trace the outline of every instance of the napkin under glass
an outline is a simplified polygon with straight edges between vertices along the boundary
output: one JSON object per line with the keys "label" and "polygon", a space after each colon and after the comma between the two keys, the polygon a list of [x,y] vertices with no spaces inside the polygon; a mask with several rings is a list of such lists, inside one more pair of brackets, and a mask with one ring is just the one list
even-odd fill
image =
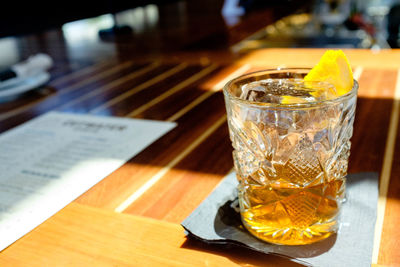
{"label": "napkin under glass", "polygon": [[340,227],[338,233],[320,242],[308,245],[294,246],[275,245],[258,240],[245,230],[241,223],[237,198],[237,180],[234,172],[225,177],[212,193],[182,223],[189,236],[210,244],[234,244],[255,250],[263,253],[279,255],[301,264],[312,266],[370,266],[371,262],[378,195],[378,173],[365,173],[349,174],[347,178],[346,199],[342,206],[340,218]]}

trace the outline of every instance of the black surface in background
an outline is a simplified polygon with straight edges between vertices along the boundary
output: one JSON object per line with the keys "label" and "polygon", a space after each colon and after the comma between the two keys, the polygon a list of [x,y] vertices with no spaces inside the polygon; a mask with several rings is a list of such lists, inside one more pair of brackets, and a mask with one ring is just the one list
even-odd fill
{"label": "black surface in background", "polygon": [[114,13],[133,8],[150,4],[155,4],[159,5],[178,1],[176,0],[135,0],[131,1],[117,0],[104,0],[92,1],[72,0],[62,1],[52,1],[48,2],[40,1],[8,1],[7,5],[3,5],[0,9],[0,37],[15,35],[20,35],[38,32],[53,28],[58,27],[67,22],[87,18],[93,17],[109,13]]}

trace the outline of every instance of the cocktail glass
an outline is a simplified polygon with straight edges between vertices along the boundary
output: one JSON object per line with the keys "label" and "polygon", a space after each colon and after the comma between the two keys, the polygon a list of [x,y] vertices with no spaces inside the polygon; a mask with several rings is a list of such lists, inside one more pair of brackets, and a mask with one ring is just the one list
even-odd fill
{"label": "cocktail glass", "polygon": [[355,80],[352,90],[345,95],[337,96],[333,85],[316,82],[303,82],[302,78],[308,73],[310,69],[278,69],[251,73],[239,77],[227,83],[224,90],[230,136],[234,148],[233,157],[236,174],[239,182],[238,191],[242,222],[251,234],[262,240],[276,244],[295,245],[308,244],[322,240],[338,231],[340,209],[345,193],[345,184],[356,103],[358,84]]}

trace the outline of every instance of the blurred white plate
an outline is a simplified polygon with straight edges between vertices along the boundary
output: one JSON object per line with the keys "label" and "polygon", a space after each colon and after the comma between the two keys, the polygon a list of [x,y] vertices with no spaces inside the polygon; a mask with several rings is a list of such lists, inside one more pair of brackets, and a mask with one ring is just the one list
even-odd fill
{"label": "blurred white plate", "polygon": [[34,76],[28,77],[23,79],[19,78],[12,79],[8,81],[4,82],[0,84],[0,101],[8,101],[17,97],[21,94],[34,89],[46,83],[50,78],[50,74],[46,72],[42,72]]}

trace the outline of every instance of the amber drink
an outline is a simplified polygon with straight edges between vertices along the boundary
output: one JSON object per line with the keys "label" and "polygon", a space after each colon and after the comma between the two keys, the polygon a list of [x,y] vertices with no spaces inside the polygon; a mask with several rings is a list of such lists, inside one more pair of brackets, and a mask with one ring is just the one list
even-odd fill
{"label": "amber drink", "polygon": [[338,230],[340,209],[345,192],[345,178],[347,171],[350,143],[352,134],[358,84],[354,82],[353,90],[338,97],[332,84],[320,82],[304,82],[303,78],[309,69],[282,69],[251,73],[232,80],[225,86],[224,91],[231,140],[234,148],[233,157],[236,172],[239,183],[238,190],[242,222],[251,234],[262,240],[277,244],[294,245],[309,244],[326,238]]}

